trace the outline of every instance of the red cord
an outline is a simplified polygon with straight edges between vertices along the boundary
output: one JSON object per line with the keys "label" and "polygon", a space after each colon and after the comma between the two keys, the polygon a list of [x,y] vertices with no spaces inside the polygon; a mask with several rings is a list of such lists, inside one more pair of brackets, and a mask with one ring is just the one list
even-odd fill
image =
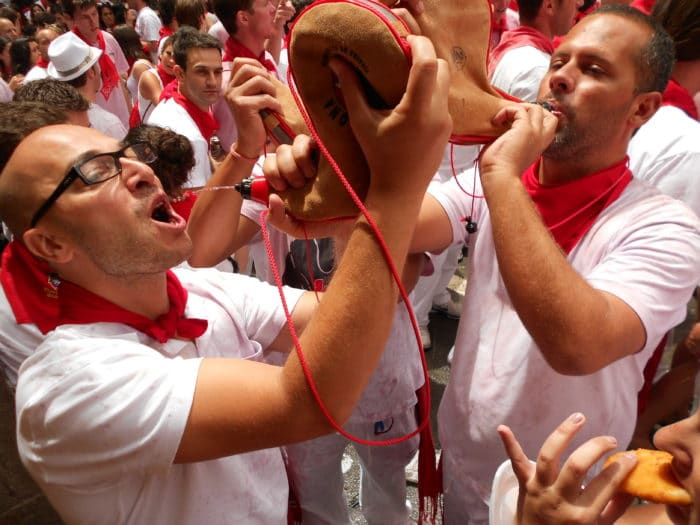
{"label": "red cord", "polygon": [[421,433],[430,424],[430,409],[431,403],[430,388],[430,381],[427,364],[421,340],[419,326],[407,295],[385,242],[375,222],[349,183],[321,140],[309,116],[304,107],[294,86],[291,63],[287,75],[288,84],[294,99],[311,134],[319,148],[326,158],[360,211],[367,221],[377,240],[392,275],[398,287],[400,295],[409,315],[419,349],[425,384],[427,388],[427,405],[428,409],[423,419],[415,430],[410,433],[399,437],[376,441],[365,440],[346,432],[334,419],[323,402],[313,379],[299,341],[284,295],[279,270],[276,264],[266,224],[267,210],[261,211],[261,230],[270,264],[279,293],[289,328],[302,369],[310,389],[323,414],[336,431],[351,441],[368,446],[393,445],[406,441]]}

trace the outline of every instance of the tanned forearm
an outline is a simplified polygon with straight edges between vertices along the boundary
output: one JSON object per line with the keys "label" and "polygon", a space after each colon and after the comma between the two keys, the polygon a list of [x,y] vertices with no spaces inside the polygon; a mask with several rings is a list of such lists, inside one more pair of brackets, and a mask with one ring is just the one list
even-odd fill
{"label": "tanned forearm", "polygon": [[511,174],[489,176],[484,182],[484,192],[490,212],[494,240],[499,269],[513,306],[549,364],[558,372],[570,374],[585,374],[594,372],[618,358],[638,351],[644,343],[643,335],[636,329],[626,329],[631,321],[627,312],[619,309],[630,309],[612,295],[594,289],[575,271],[541,219],[518,176]]}
{"label": "tanned forearm", "polygon": [[200,193],[192,211],[188,224],[188,231],[193,242],[193,251],[189,261],[192,266],[199,267],[206,267],[215,265],[235,251],[236,239],[240,217],[242,198],[237,191],[230,189],[207,191],[207,188],[214,188],[220,186],[233,186],[251,174],[252,164],[246,160],[236,160],[231,155],[227,155],[205,187]]}

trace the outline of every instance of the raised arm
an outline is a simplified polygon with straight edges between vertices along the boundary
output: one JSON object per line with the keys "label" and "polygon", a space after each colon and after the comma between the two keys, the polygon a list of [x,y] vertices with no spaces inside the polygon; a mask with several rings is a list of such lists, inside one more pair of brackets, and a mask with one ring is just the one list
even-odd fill
{"label": "raised arm", "polygon": [[[398,272],[402,272],[419,207],[427,185],[439,164],[452,125],[446,108],[449,73],[446,63],[437,59],[429,41],[422,37],[410,37],[413,60],[407,91],[399,105],[392,111],[374,111],[367,106],[357,79],[347,65],[333,61],[349,111],[351,124],[370,166],[371,182],[365,204],[384,240]],[[296,354],[292,354],[283,368],[236,360],[204,360],[200,369],[192,408],[176,459],[180,462],[202,460],[308,439],[331,430],[311,394]],[[397,296],[397,288],[387,266],[380,246],[366,219],[361,216],[354,226],[346,252],[322,301],[300,338],[309,367],[321,397],[335,419],[342,425],[349,416],[379,359],[391,327]],[[423,144],[423,148],[402,148],[410,140]],[[291,157],[277,155],[278,164]]]}
{"label": "raised arm", "polygon": [[227,155],[198,197],[188,223],[188,231],[193,241],[194,249],[189,261],[192,266],[212,266],[225,258],[249,239],[240,239],[239,222],[242,199],[239,193],[232,190],[206,191],[206,189],[222,186],[232,186],[249,176],[255,163],[262,152],[265,141],[265,131],[258,111],[266,108],[280,111],[280,105],[274,97],[275,89],[269,79],[269,74],[256,60],[242,59],[235,59],[230,82],[226,89],[225,96],[240,131],[238,141],[232,146],[236,153]]}
{"label": "raised arm", "polygon": [[522,105],[502,110],[496,118],[513,122],[512,128],[483,152],[480,165],[481,180],[490,215],[499,270],[515,309],[548,363],[560,373],[578,375],[591,373],[622,357],[635,353],[644,347],[646,334],[641,321],[632,308],[612,294],[595,289],[573,268],[543,222],[521,180],[521,174],[551,142],[557,121],[550,113],[535,105]]}

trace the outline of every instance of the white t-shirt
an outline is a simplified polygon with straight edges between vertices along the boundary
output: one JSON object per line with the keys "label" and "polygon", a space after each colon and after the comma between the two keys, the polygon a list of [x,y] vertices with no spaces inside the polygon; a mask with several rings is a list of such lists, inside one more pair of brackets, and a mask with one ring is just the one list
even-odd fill
{"label": "white t-shirt", "polygon": [[[150,6],[146,6],[138,11],[137,17],[135,23],[135,29],[142,41],[151,42],[158,42],[160,39],[160,35],[159,31],[162,26],[161,20],[155,11]],[[157,64],[158,58],[157,50],[151,53],[151,60],[153,64]]]}
{"label": "white t-shirt", "polygon": [[105,110],[96,104],[91,103],[87,112],[89,121],[92,128],[99,130],[105,134],[118,140],[121,140],[126,136],[127,130],[117,116]]}
{"label": "white t-shirt", "polygon": [[532,46],[524,46],[512,49],[504,53],[494,71],[491,80],[492,85],[515,97],[527,102],[536,102],[541,82],[549,67],[551,56]]}
{"label": "white t-shirt", "polygon": [[223,25],[221,21],[218,20],[209,28],[208,33],[216,38],[221,42],[222,46],[224,46],[229,37],[229,34]]}
{"label": "white t-shirt", "polygon": [[[634,430],[637,407],[637,394],[643,383],[643,368],[663,335],[685,318],[687,302],[700,276],[700,220],[684,205],[634,178],[616,201],[603,211],[591,228],[567,256],[572,266],[592,287],[613,294],[629,305],[639,317],[648,336],[643,350],[586,376],[561,376],[549,366],[515,312],[498,269],[486,200],[467,197],[453,180],[430,190],[445,210],[452,224],[454,243],[464,243],[467,235],[462,218],[471,214],[480,226],[469,242],[469,278],[457,335],[450,381],[441,402],[438,418],[444,470],[448,523],[465,523],[468,514],[475,523],[485,523],[491,480],[506,455],[495,429],[499,423],[511,426],[528,457],[535,457],[548,435],[569,415],[577,410],[587,415],[587,424],[575,437],[573,448],[591,437],[604,434],[615,436],[623,448]],[[472,189],[472,169],[459,176],[462,187]],[[476,195],[483,195],[477,174]]]}
{"label": "white t-shirt", "polygon": [[194,151],[195,163],[185,187],[203,187],[212,175],[209,153],[209,145],[186,110],[172,98],[161,102],[156,106],[148,117],[146,123],[169,129],[186,137],[190,142]]}
{"label": "white t-shirt", "polygon": [[[201,358],[218,357],[259,360],[263,349],[275,339],[285,321],[277,290],[253,278],[220,272],[175,270],[188,292],[187,316],[209,320],[209,328],[196,342],[174,339],[162,344],[119,322],[59,326],[22,366],[16,397],[18,424],[18,447],[25,466],[66,523],[115,524],[286,524],[288,482],[279,448],[263,450],[204,462],[173,464],[191,408]],[[302,292],[286,288],[287,299],[292,309]]]}
{"label": "white t-shirt", "polygon": [[684,202],[700,216],[700,123],[690,117],[680,109],[672,106],[662,106],[647,123],[640,128],[630,142],[628,152],[630,159],[630,168],[635,177],[646,181],[663,192]]}

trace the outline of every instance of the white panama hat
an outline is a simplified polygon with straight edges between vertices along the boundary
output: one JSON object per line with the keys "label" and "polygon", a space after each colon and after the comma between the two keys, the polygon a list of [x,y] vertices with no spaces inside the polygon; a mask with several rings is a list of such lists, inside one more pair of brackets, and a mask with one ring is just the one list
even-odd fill
{"label": "white panama hat", "polygon": [[47,70],[49,77],[63,81],[67,81],[75,79],[87,71],[95,64],[102,54],[102,50],[90,46],[72,32],[67,32],[53,40],[48,49],[48,53],[50,61]]}

